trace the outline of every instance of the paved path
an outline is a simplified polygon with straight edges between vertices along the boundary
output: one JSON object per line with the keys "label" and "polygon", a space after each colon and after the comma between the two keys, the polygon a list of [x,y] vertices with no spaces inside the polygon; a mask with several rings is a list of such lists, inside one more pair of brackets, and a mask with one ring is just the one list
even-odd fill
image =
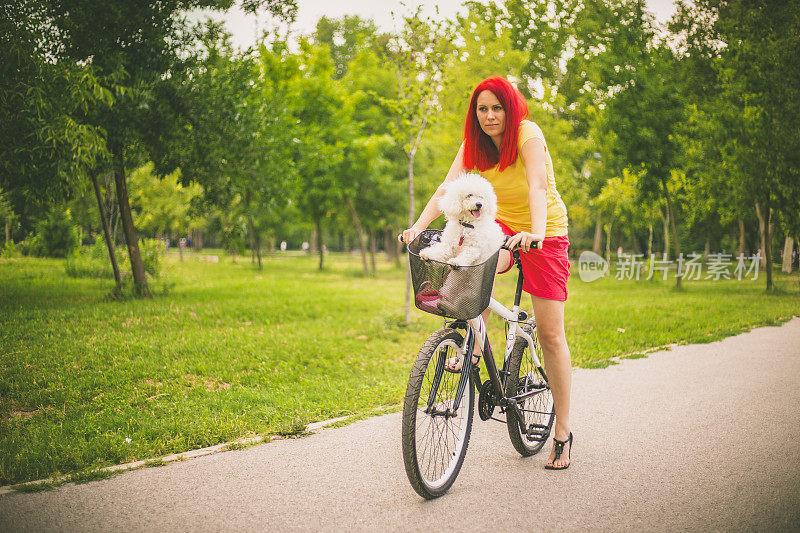
{"label": "paved path", "polygon": [[426,503],[413,492],[405,476],[400,449],[400,414],[382,416],[304,438],[286,440],[156,468],[143,469],[103,481],[64,487],[49,493],[8,495],[0,498],[0,530],[114,531],[415,530],[590,530],[800,530],[800,318],[779,327],[764,328],[711,344],[679,347],[601,370],[576,370],[574,376],[574,465],[564,472],[544,471],[545,453],[523,460],[511,447],[504,425],[476,420],[465,465],[449,494]]}

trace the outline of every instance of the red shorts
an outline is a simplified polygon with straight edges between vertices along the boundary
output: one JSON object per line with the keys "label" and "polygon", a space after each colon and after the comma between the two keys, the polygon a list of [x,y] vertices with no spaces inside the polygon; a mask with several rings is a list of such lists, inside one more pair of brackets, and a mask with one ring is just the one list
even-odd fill
{"label": "red shorts", "polygon": [[[524,277],[523,290],[528,293],[544,299],[566,301],[567,297],[567,284],[570,266],[568,255],[569,240],[567,236],[545,237],[540,250],[532,249],[527,252],[521,252],[521,264]],[[517,233],[512,230],[504,224],[497,221],[505,235],[513,235]],[[508,271],[514,265],[510,265],[503,273]]]}

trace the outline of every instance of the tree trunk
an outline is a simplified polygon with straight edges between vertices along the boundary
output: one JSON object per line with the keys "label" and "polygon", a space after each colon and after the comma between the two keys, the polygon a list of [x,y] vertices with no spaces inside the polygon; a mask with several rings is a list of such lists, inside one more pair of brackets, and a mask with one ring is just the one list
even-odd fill
{"label": "tree trunk", "polygon": [[668,260],[669,256],[670,241],[669,230],[669,222],[670,218],[669,213],[665,208],[665,212],[662,216],[664,245],[663,256],[664,260]]}
{"label": "tree trunk", "polygon": [[262,254],[260,236],[257,231],[256,234],[256,253],[258,269],[261,270],[263,269],[262,260]]}
{"label": "tree trunk", "polygon": [[783,253],[782,266],[782,272],[791,273],[792,269],[792,255],[794,243],[793,238],[786,234]]}
{"label": "tree trunk", "polygon": [[608,223],[605,227],[606,232],[606,236],[605,259],[609,265],[611,264],[610,249],[611,234],[613,227],[613,221]]}
{"label": "tree trunk", "polygon": [[203,246],[202,229],[191,229],[192,241],[192,248],[197,251],[202,250]]}
{"label": "tree trunk", "polygon": [[705,262],[710,254],[710,238],[707,237],[705,244],[703,257],[703,261]]}
{"label": "tree trunk", "polygon": [[317,239],[317,245],[319,256],[319,271],[323,270],[324,262],[324,257],[322,237],[321,224],[321,218],[315,219],[315,223]]}
{"label": "tree trunk", "polygon": [[121,276],[115,254],[115,246],[111,234],[104,204],[97,177],[96,171],[92,169],[89,171],[98,204],[102,228],[109,255],[115,281],[118,288],[122,287]]}
{"label": "tree trunk", "polygon": [[[409,205],[409,220],[407,228],[413,226],[415,219],[414,185],[413,180],[414,175],[413,171],[414,157],[414,152],[408,155],[408,183]],[[410,263],[407,257],[406,266],[406,295],[404,307],[405,322],[410,324],[410,311],[411,291],[412,289]]]}
{"label": "tree trunk", "polygon": [[110,228],[112,228],[111,233],[112,241],[116,247],[117,242],[117,238],[119,218],[119,212],[118,205],[115,200],[115,195],[113,189],[114,180],[113,176],[113,172],[104,175],[104,185],[106,192],[105,203],[107,214],[107,218]]}
{"label": "tree trunk", "polygon": [[598,215],[595,227],[594,240],[592,249],[594,253],[599,255],[601,252],[602,241],[603,229],[601,219],[602,218]]}
{"label": "tree trunk", "polygon": [[367,243],[361,223],[353,204],[349,196],[345,194],[344,197],[346,203],[349,210],[356,229],[359,241],[360,250],[362,261],[364,276],[369,275],[367,260]]}
{"label": "tree trunk", "polygon": [[316,225],[318,226],[314,228],[313,227],[311,232],[309,244],[309,253],[316,253],[317,251],[318,232],[317,227],[320,225]]}
{"label": "tree trunk", "polygon": [[760,246],[759,250],[761,254],[760,268],[764,269],[766,266],[766,240],[765,236],[766,230],[766,224],[764,218],[759,202],[755,203],[756,212],[759,223],[759,228]]}
{"label": "tree trunk", "polygon": [[399,249],[401,245],[397,239],[396,235],[397,233],[394,228],[388,228],[385,232],[385,241],[384,239],[385,252],[387,257],[387,261],[394,262],[399,265]]}
{"label": "tree trunk", "polygon": [[375,258],[377,250],[376,239],[374,231],[369,231],[369,239],[370,255],[371,269],[372,275],[376,275],[376,260]]}
{"label": "tree trunk", "polygon": [[[676,223],[671,201],[666,181],[666,179],[662,177],[661,179],[664,192],[667,203],[668,214],[674,240],[675,252],[676,257],[680,257],[681,253]],[[676,276],[676,288],[681,289],[681,283],[682,273],[679,266]]]}
{"label": "tree trunk", "polygon": [[140,296],[150,298],[151,294],[147,283],[146,276],[140,252],[135,228],[133,224],[126,183],[123,150],[121,145],[112,142],[113,168],[117,199],[121,221],[126,242],[134,281],[135,293]]}
{"label": "tree trunk", "polygon": [[7,246],[10,241],[11,237],[10,236],[10,227],[9,218],[5,218],[5,243]]}
{"label": "tree trunk", "polygon": [[630,231],[630,235],[632,242],[634,253],[639,254],[641,253],[641,246],[637,236],[634,231]]}
{"label": "tree trunk", "polygon": [[770,206],[768,210],[767,219],[767,226],[765,242],[766,278],[767,276],[766,285],[766,290],[769,291],[773,290],[772,261],[772,243],[773,223],[772,218],[773,210]]}
{"label": "tree trunk", "polygon": [[112,240],[116,245],[117,241],[117,238],[120,218],[119,209],[116,205],[115,211],[112,217],[114,221],[113,225]]}
{"label": "tree trunk", "polygon": [[653,225],[652,220],[651,220],[648,225],[649,232],[647,250],[647,258],[649,259],[652,254],[653,234]]}
{"label": "tree trunk", "polygon": [[251,245],[251,262],[257,262],[258,269],[262,270],[262,263],[260,245],[260,239],[257,231],[256,230],[252,216],[248,215],[247,222],[250,235]]}
{"label": "tree trunk", "polygon": [[744,252],[745,248],[745,226],[744,222],[742,218],[738,218],[739,232],[739,240],[738,251],[737,256],[741,256]]}

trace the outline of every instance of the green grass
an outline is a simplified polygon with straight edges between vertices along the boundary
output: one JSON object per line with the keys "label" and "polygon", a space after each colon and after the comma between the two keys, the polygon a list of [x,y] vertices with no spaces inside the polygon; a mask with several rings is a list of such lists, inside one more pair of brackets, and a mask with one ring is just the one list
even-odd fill
{"label": "green grass", "polygon": [[[414,310],[410,326],[401,325],[406,271],[381,261],[378,277],[361,277],[359,256],[330,254],[325,272],[316,271],[317,257],[266,257],[263,271],[257,271],[241,256],[235,264],[220,254],[221,263],[201,262],[190,253],[182,264],[172,255],[165,259],[162,279],[154,283],[156,295],[152,300],[113,301],[107,297],[114,283],[104,280],[66,277],[63,260],[0,259],[0,484],[40,479],[55,475],[93,471],[104,466],[178,453],[255,434],[302,436],[308,423],[348,415],[349,421],[399,405],[414,356],[425,338],[442,320]],[[671,343],[709,342],[755,326],[779,323],[800,311],[800,295],[796,275],[778,277],[779,294],[763,294],[764,280],[691,282],[683,292],[673,291],[671,282],[601,280],[586,285],[573,275],[565,322],[575,365],[600,368],[616,357]],[[511,295],[515,279],[507,274],[498,284],[498,295]],[[498,320],[489,328],[496,343],[501,336]]]}

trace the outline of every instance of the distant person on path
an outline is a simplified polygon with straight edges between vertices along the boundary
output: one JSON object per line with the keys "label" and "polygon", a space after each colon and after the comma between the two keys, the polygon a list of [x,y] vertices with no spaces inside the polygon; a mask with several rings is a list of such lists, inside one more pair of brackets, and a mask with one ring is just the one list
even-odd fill
{"label": "distant person on path", "polygon": [[[507,243],[508,248],[520,246],[524,276],[523,290],[531,295],[538,333],[553,395],[556,417],[553,448],[546,469],[565,469],[570,465],[572,441],[569,419],[571,382],[571,359],[564,328],[564,308],[567,295],[567,281],[569,274],[567,216],[566,208],[556,188],[552,160],[542,131],[538,125],[528,120],[528,108],[524,97],[504,78],[494,77],[481,81],[472,94],[466,119],[464,140],[443,182],[436,191],[413,226],[403,232],[403,242],[410,243],[441,214],[437,204],[447,184],[465,172],[476,170],[494,186],[498,201],[497,221],[506,234],[512,236]],[[506,272],[512,268],[511,253],[501,250],[497,268],[498,273]],[[542,241],[542,250],[530,249],[534,241]],[[491,311],[487,309],[483,314],[485,321]],[[475,354],[473,364],[479,359]],[[476,347],[476,354],[483,347]]]}

